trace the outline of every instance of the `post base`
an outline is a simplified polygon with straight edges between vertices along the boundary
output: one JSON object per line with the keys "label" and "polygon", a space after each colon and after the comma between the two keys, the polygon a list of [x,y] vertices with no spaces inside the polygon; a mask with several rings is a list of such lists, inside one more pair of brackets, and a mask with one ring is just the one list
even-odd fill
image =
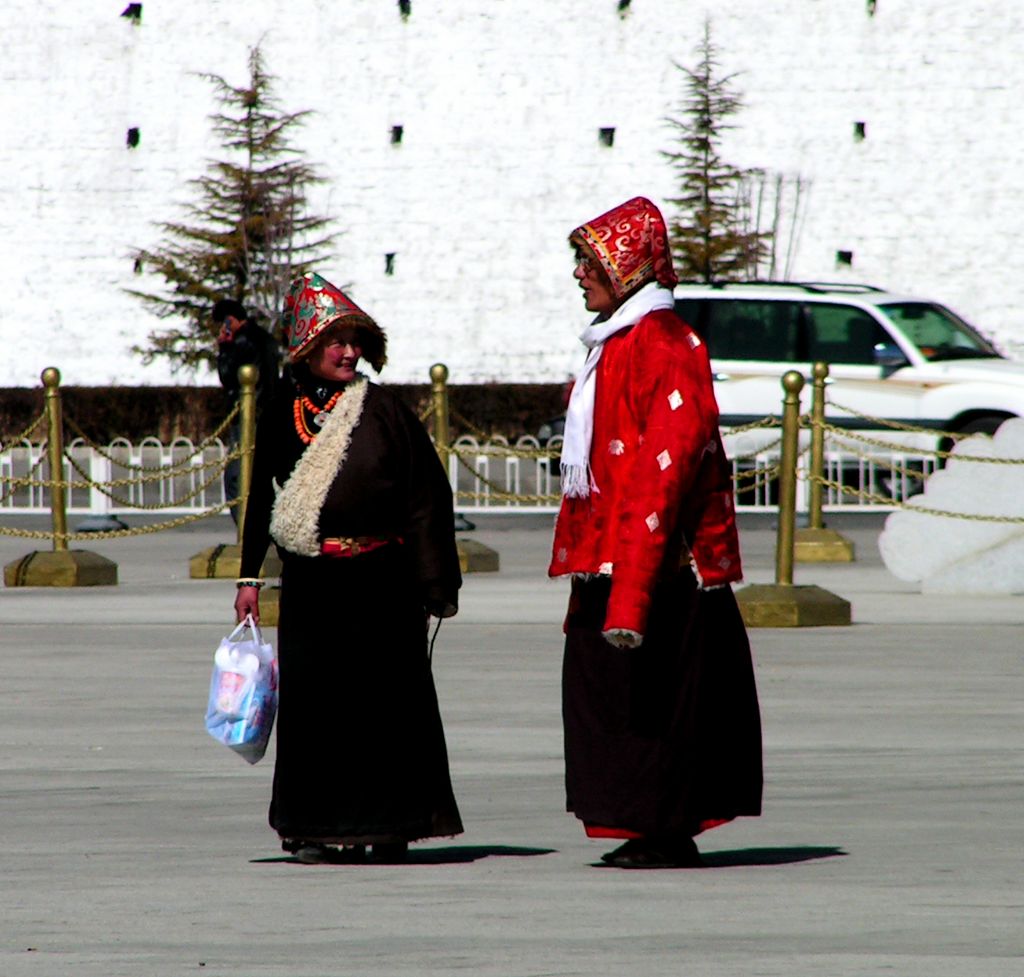
{"label": "post base", "polygon": [[260,590],[259,600],[260,622],[260,628],[278,627],[279,617],[280,585],[266,586]]}
{"label": "post base", "polygon": [[741,588],[735,594],[746,627],[792,627],[843,626],[851,624],[851,606],[849,602],[815,585],[798,586],[790,585],[754,585]]}
{"label": "post base", "polygon": [[854,562],[854,543],[838,532],[827,528],[814,528],[806,527],[796,529],[794,536],[794,558],[796,562],[807,563]]}
{"label": "post base", "polygon": [[[240,576],[241,544],[220,544],[203,550],[189,559],[189,574],[191,579],[235,579]],[[261,575],[264,579],[279,578],[281,571],[281,563],[274,548],[269,548],[261,569]]]}
{"label": "post base", "polygon": [[68,587],[118,585],[118,569],[116,563],[93,552],[81,550],[64,550],[60,551],[36,551],[4,566],[4,582],[7,587],[31,586]]}
{"label": "post base", "polygon": [[462,574],[477,572],[497,572],[501,566],[498,553],[494,550],[475,540],[457,538],[456,542],[461,570]]}

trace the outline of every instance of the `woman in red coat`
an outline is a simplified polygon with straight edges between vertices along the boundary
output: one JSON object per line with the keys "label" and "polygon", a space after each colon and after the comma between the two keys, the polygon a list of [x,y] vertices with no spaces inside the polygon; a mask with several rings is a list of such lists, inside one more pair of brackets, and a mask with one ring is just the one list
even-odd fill
{"label": "woman in red coat", "polygon": [[760,719],[748,640],[730,585],[742,577],[730,469],[722,446],[707,350],[699,336],[674,313],[672,288],[676,282],[662,216],[650,200],[635,198],[573,231],[569,238],[578,258],[575,275],[594,320],[580,335],[589,352],[570,399],[562,459],[563,502],[556,526],[550,575],[572,575],[563,673],[567,806],[584,824],[589,836],[624,840],[604,861],[621,868],[689,867],[701,864],[693,836],[740,815],[759,815],[762,785]]}

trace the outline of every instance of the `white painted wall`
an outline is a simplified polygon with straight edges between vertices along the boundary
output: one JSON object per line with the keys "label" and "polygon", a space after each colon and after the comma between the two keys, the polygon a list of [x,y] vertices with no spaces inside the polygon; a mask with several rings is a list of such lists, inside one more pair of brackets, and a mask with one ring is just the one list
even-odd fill
{"label": "white painted wall", "polygon": [[[152,222],[179,218],[190,180],[219,149],[207,130],[212,89],[194,74],[209,70],[243,83],[248,46],[261,41],[284,108],[316,111],[300,137],[302,146],[330,179],[314,205],[335,215],[344,231],[335,260],[318,269],[336,283],[352,282],[352,294],[390,333],[392,355],[385,379],[425,382],[430,363],[446,361],[454,381],[562,381],[580,360],[575,333],[587,319],[574,284],[566,234],[578,223],[639,192],[660,200],[672,193],[670,174],[658,151],[671,145],[662,120],[683,93],[673,59],[691,64],[708,9],[725,71],[735,71],[747,104],[724,148],[729,161],[802,177],[811,187],[791,271],[794,278],[865,281],[944,300],[1008,348],[1024,348],[1024,289],[1015,248],[1023,206],[1024,5],[1014,0],[879,0],[874,18],[862,0],[636,0],[623,18],[614,0],[414,0],[406,22],[392,0],[146,0],[140,26],[120,17],[126,0],[3,0],[0,23],[0,386],[36,385],[42,368],[57,364],[69,384],[187,382],[157,363],[146,368],[128,349],[161,324],[121,290],[136,284],[129,252],[160,240]],[[600,126],[617,127],[613,149],[598,144]],[[854,251],[853,269],[836,269],[835,252]],[[141,146],[125,148],[128,127],[141,128]],[[395,275],[384,275],[384,253],[397,252]],[[404,125],[403,145],[390,145],[390,128]],[[854,122],[866,122],[867,140],[853,140]]]}

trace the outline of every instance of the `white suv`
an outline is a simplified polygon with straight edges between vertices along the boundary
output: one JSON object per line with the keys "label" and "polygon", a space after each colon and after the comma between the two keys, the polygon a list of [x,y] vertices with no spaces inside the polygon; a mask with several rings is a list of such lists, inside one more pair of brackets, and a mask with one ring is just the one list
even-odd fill
{"label": "white suv", "polygon": [[[940,431],[992,432],[1009,416],[1024,416],[1024,363],[1008,360],[962,318],[934,301],[888,293],[868,285],[802,283],[681,285],[675,289],[677,313],[705,338],[711,359],[723,427],[741,425],[781,411],[780,377],[792,368],[809,377],[813,362],[824,361],[830,365],[829,401],[858,413]],[[830,406],[829,421],[847,428],[868,428],[877,425]],[[805,410],[811,397],[804,394]]]}

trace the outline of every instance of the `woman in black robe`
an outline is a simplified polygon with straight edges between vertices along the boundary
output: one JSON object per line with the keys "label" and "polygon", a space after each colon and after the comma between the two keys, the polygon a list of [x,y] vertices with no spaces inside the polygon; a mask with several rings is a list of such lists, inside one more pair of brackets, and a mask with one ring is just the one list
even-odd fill
{"label": "woman in black robe", "polygon": [[355,371],[361,356],[378,372],[385,360],[385,334],[334,285],[312,273],[292,284],[284,318],[294,383],[270,404],[260,420],[243,531],[241,572],[235,609],[240,621],[248,612],[258,616],[259,571],[271,538],[282,559],[278,644],[280,675],[276,765],[269,819],[285,847],[303,861],[359,861],[370,844],[375,861],[403,860],[409,841],[461,833],[462,827],[450,780],[444,735],[428,657],[427,622],[455,614],[461,578],[455,544],[451,489],[431,442],[416,416],[395,397]]}

